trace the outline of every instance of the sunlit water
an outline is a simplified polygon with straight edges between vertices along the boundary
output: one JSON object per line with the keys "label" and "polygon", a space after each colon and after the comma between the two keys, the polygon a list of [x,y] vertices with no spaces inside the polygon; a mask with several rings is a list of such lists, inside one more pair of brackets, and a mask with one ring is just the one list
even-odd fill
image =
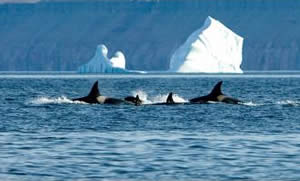
{"label": "sunlit water", "polygon": [[[296,72],[288,73],[250,73],[243,75],[154,74],[148,75],[75,75],[71,73],[59,74],[28,74],[4,73],[0,74],[0,109],[1,113],[0,136],[0,180],[168,180],[300,180],[300,74]],[[147,105],[137,107],[130,105],[91,105],[72,101],[70,99],[87,95],[92,85],[98,79],[101,94],[119,98],[137,94],[148,104],[164,101],[169,91],[176,93],[176,100],[184,102],[191,98],[207,94],[219,80],[223,80],[223,92],[244,101],[242,105],[231,105],[219,103],[196,105],[155,106]]]}

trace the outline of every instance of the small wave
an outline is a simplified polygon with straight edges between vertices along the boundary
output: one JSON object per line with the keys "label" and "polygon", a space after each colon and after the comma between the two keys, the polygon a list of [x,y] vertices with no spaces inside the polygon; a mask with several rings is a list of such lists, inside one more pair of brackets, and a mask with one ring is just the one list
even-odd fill
{"label": "small wave", "polygon": [[263,104],[255,103],[251,101],[249,102],[245,102],[239,103],[239,104],[247,106],[255,107],[258,106],[262,106],[266,104]]}
{"label": "small wave", "polygon": [[290,106],[300,106],[300,101],[292,100],[284,100],[282,101],[278,101],[277,104],[285,106],[285,105]]}
{"label": "small wave", "polygon": [[[155,103],[166,102],[168,95],[169,94],[160,94],[158,95],[154,97],[153,97],[152,101]],[[173,96],[173,100],[176,102],[181,103],[189,102],[188,101],[176,94],[174,94]]]}
{"label": "small wave", "polygon": [[[137,90],[132,92],[133,96],[139,95],[139,97],[144,103],[145,104],[162,103],[166,102],[168,95],[169,94],[160,94],[153,97],[149,97],[147,93],[141,90]],[[173,98],[175,102],[182,103],[188,102],[188,100],[186,100],[178,95],[177,94],[173,94]]]}
{"label": "small wave", "polygon": [[86,103],[79,101],[73,101],[64,96],[60,96],[62,97],[53,98],[45,97],[39,97],[34,99],[30,101],[30,103],[35,104],[86,104]]}

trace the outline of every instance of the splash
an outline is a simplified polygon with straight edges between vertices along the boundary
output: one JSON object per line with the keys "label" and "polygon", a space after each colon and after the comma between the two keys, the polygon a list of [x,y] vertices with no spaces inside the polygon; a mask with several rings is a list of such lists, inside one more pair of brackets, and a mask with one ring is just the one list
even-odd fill
{"label": "splash", "polygon": [[239,104],[252,107],[262,106],[266,104],[253,103],[255,102],[249,101],[249,102],[245,102],[239,103]]}
{"label": "splash", "polygon": [[30,101],[30,103],[35,104],[86,104],[86,103],[79,101],[73,101],[64,96],[60,96],[62,97],[53,98],[45,97],[39,97],[34,99]]}
{"label": "splash", "polygon": [[254,107],[259,106],[270,106],[275,105],[290,106],[300,106],[300,101],[294,100],[284,100],[282,101],[272,102],[256,103],[251,101],[249,102],[238,103],[242,105]]}
{"label": "splash", "polygon": [[[153,102],[156,103],[162,102],[166,102],[168,95],[169,94],[164,94],[162,95],[160,94],[154,97],[153,98]],[[173,96],[173,100],[176,102],[181,103],[189,102],[188,101],[176,94],[174,94]]]}
{"label": "splash", "polygon": [[[132,94],[134,96],[139,95],[139,97],[144,103],[145,104],[162,103],[166,102],[168,94],[161,94],[151,97],[149,97],[147,93],[141,90],[136,90],[138,91],[133,91]],[[173,98],[175,102],[182,103],[188,102],[188,100],[186,100],[178,95],[177,94],[173,94]]]}
{"label": "splash", "polygon": [[294,100],[284,100],[282,101],[278,101],[277,104],[285,106],[300,106],[300,101]]}
{"label": "splash", "polygon": [[135,90],[137,91],[133,91],[132,94],[134,96],[139,95],[139,97],[144,103],[145,104],[151,104],[152,103],[149,99],[148,101],[148,97],[147,93],[141,90]]}

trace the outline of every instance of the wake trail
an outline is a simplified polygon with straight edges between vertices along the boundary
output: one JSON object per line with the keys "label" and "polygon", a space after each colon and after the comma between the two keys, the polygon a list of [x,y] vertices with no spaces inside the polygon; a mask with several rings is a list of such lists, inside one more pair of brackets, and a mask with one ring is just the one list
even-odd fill
{"label": "wake trail", "polygon": [[44,96],[42,97],[34,98],[33,100],[29,101],[30,103],[39,105],[40,104],[87,104],[87,103],[79,101],[74,101],[70,99],[65,96],[62,96],[54,98]]}

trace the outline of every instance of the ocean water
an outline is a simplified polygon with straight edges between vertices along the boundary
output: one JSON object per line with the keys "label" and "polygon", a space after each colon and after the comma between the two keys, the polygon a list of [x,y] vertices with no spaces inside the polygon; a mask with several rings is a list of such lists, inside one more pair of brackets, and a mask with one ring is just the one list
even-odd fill
{"label": "ocean water", "polygon": [[[300,180],[300,72],[252,72],[241,75],[172,74],[128,75],[79,75],[71,73],[9,73],[0,73],[0,113],[1,117],[0,128],[0,180],[106,180],[110,181],[121,180],[181,180],[281,180]],[[70,99],[87,95],[92,85],[98,79],[99,89],[103,95],[120,98],[137,94],[148,103],[162,102],[170,91],[175,92],[177,101],[183,101],[207,94],[218,81],[223,80],[223,93],[241,99],[245,103],[238,105],[218,103],[195,105],[154,106],[150,105],[137,106],[127,105],[94,105],[74,102]]]}

